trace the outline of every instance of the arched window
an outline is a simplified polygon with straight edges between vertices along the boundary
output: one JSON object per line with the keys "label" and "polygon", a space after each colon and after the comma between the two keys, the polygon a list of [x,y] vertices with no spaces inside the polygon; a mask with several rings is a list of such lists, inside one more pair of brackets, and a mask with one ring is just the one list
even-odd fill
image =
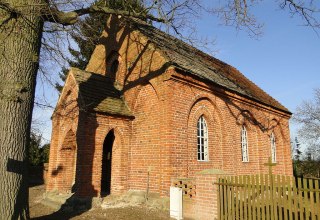
{"label": "arched window", "polygon": [[271,158],[273,163],[277,162],[276,161],[276,141],[274,133],[272,132],[270,136],[271,150]]}
{"label": "arched window", "polygon": [[242,161],[245,162],[249,162],[248,144],[247,131],[244,125],[243,124],[241,131],[241,145],[242,157]]}
{"label": "arched window", "polygon": [[203,116],[201,116],[198,121],[197,126],[197,138],[198,156],[198,161],[208,161],[208,130],[206,122]]}
{"label": "arched window", "polygon": [[118,60],[114,60],[111,65],[110,70],[110,76],[113,80],[114,79],[116,78],[116,74],[118,70],[119,65],[119,61]]}
{"label": "arched window", "polygon": [[119,69],[120,63],[121,58],[118,52],[116,51],[111,51],[107,58],[107,71],[106,75],[115,81],[117,73]]}

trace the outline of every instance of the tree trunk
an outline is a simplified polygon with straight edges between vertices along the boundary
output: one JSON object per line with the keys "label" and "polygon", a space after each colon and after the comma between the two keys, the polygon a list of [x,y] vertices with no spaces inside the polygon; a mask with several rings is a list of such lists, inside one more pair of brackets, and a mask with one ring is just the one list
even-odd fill
{"label": "tree trunk", "polygon": [[27,159],[33,104],[37,72],[38,68],[40,45],[43,23],[39,11],[39,7],[45,3],[43,0],[4,0],[9,7],[5,10],[0,8],[0,146],[0,211],[1,219],[29,219],[28,198],[28,163]]}

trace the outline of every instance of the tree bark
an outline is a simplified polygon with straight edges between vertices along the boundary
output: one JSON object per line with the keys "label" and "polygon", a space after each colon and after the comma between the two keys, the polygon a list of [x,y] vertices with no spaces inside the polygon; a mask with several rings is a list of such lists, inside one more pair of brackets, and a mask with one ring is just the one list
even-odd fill
{"label": "tree bark", "polygon": [[29,219],[28,198],[28,163],[27,158],[34,96],[39,57],[40,46],[43,24],[38,8],[45,4],[45,0],[4,0],[10,7],[10,9],[0,8],[0,196],[0,207],[1,219]]}

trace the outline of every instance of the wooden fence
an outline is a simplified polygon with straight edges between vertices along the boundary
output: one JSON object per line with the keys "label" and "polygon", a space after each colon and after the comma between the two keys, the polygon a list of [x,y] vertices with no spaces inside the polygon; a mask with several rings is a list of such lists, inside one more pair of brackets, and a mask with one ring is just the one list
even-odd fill
{"label": "wooden fence", "polygon": [[236,219],[283,220],[320,220],[320,190],[319,185],[320,179],[308,179],[294,178],[289,176],[273,175],[271,168],[269,174],[221,177],[217,183],[219,191],[219,219],[235,220]]}

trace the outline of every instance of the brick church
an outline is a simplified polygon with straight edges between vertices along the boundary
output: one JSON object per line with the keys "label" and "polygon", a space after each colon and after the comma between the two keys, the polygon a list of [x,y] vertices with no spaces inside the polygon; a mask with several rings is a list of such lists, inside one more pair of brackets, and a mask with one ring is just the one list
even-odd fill
{"label": "brick church", "polygon": [[150,191],[163,196],[169,196],[169,188],[173,180],[179,178],[193,178],[201,171],[211,169],[222,170],[227,173],[236,175],[243,174],[266,173],[268,168],[264,164],[270,156],[277,165],[273,172],[292,176],[292,170],[289,127],[290,111],[248,79],[235,68],[141,21],[115,17],[111,16],[85,70],[71,68],[52,118],[53,126],[47,187],[48,191],[55,189],[61,192],[75,192],[79,197],[104,196],[110,194],[118,194],[132,190],[145,190],[148,186]]}

